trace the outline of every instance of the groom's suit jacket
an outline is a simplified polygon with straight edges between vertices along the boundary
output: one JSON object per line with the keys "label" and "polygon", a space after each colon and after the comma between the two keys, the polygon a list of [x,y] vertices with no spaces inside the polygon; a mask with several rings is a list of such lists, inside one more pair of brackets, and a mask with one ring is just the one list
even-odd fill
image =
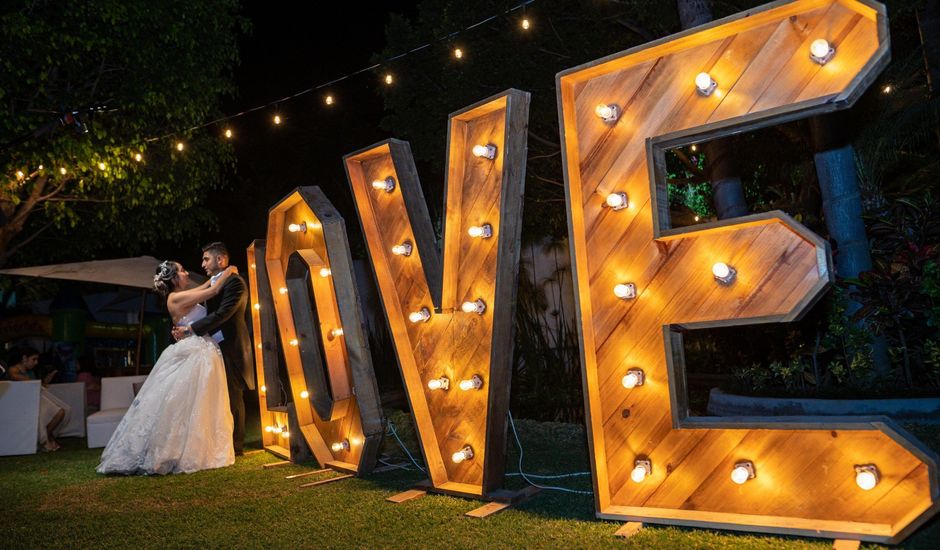
{"label": "groom's suit jacket", "polygon": [[249,390],[255,389],[255,371],[251,346],[245,317],[248,300],[248,290],[245,281],[238,275],[232,275],[223,284],[221,291],[213,298],[207,301],[208,315],[190,326],[196,335],[210,335],[218,331],[222,333],[223,341],[219,344],[226,363],[227,375],[240,375]]}

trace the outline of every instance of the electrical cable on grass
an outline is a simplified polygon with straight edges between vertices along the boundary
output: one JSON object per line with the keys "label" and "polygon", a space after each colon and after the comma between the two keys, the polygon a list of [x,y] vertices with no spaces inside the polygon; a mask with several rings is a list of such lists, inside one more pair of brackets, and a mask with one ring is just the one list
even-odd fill
{"label": "electrical cable on grass", "polygon": [[[515,440],[520,453],[519,462],[519,470],[518,474],[531,485],[541,489],[559,491],[577,494],[592,495],[593,491],[584,491],[555,486],[540,485],[532,481],[529,477],[542,477],[546,479],[554,479],[554,477],[531,475],[526,474],[523,470],[522,466],[523,460],[523,450],[514,422],[511,411],[507,411],[508,416]],[[588,474],[591,472],[579,472],[570,474],[561,474],[557,477],[569,477]]]}

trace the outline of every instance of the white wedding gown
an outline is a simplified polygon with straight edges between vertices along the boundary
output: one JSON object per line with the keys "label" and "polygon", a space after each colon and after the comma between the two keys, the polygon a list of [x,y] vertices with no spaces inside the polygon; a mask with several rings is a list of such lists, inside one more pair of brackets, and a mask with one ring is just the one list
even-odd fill
{"label": "white wedding gown", "polygon": [[[190,336],[170,346],[163,352],[105,448],[96,472],[107,474],[154,474],[187,473],[234,464],[233,433],[233,419],[230,409],[223,360],[217,344],[207,337]],[[204,317],[207,309],[198,304],[180,320],[179,325],[188,325]]]}

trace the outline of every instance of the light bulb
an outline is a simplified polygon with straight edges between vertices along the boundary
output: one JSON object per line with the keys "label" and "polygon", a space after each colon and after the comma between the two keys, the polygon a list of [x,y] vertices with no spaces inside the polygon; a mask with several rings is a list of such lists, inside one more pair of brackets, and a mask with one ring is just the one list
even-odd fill
{"label": "light bulb", "polygon": [[262,349],[262,343],[258,343],[257,346],[258,349]]}
{"label": "light bulb", "polygon": [[273,121],[275,125],[280,125],[282,121],[281,117],[279,115],[275,115],[273,118]]}
{"label": "light bulb", "polygon": [[598,104],[595,108],[595,114],[605,122],[612,123],[617,121],[620,115],[619,106],[615,104]]}
{"label": "light bulb", "polygon": [[690,149],[692,152],[696,152],[698,149],[696,144],[692,144],[690,147]]}
{"label": "light bulb", "polygon": [[288,293],[288,289],[285,287],[281,287],[279,290],[280,294],[286,294]]}
{"label": "light bulb", "polygon": [[349,450],[350,445],[348,439],[344,439],[343,441],[338,442],[334,442],[331,446],[332,452],[336,453]]}
{"label": "light bulb", "polygon": [[272,426],[268,425],[270,426],[265,426],[265,431],[268,433],[272,433],[274,430],[274,426]]}
{"label": "light bulb", "polygon": [[285,430],[280,433],[280,437],[283,438],[289,438],[290,434],[291,433]]}
{"label": "light bulb", "polygon": [[478,390],[482,388],[483,384],[482,378],[478,375],[473,375],[473,377],[469,379],[461,380],[459,386],[462,391]]}
{"label": "light bulb", "polygon": [[249,265],[251,269],[256,269],[256,265],[257,264],[253,263]]}
{"label": "light bulb", "polygon": [[374,180],[372,183],[372,187],[377,190],[383,190],[386,192],[390,193],[394,190],[395,186],[395,180],[390,176],[382,180]]}
{"label": "light bulb", "polygon": [[180,141],[176,143],[176,147],[177,151],[181,152],[183,151],[185,147],[184,143]]}
{"label": "light bulb", "polygon": [[140,153],[136,153],[134,156],[135,161],[140,162],[143,160],[142,154]]}
{"label": "light bulb", "polygon": [[452,461],[457,464],[458,464],[466,460],[470,460],[474,457],[474,453],[472,448],[468,444],[460,450],[456,452],[452,455]]}
{"label": "light bulb", "polygon": [[614,295],[621,299],[625,300],[634,299],[637,295],[636,291],[636,287],[634,283],[623,283],[615,285],[613,291]]}
{"label": "light bulb", "polygon": [[628,207],[629,205],[628,199],[626,193],[622,192],[615,192],[607,195],[606,200],[606,204],[614,211],[620,210]]}
{"label": "light bulb", "polygon": [[324,267],[319,270],[319,273],[320,277],[325,278],[330,276],[332,271],[328,268]]}
{"label": "light bulb", "polygon": [[423,322],[427,322],[430,318],[431,314],[428,308],[424,307],[417,311],[411,312],[408,317],[410,322],[415,323]]}
{"label": "light bulb", "polygon": [[478,145],[473,146],[472,151],[473,155],[479,158],[484,158],[492,160],[496,157],[497,152],[497,148],[494,144]]}
{"label": "light bulb", "polygon": [[226,129],[224,133],[225,137],[229,139],[231,139],[233,136],[233,131],[230,129]]}
{"label": "light bulb", "polygon": [[393,82],[393,75],[391,74],[386,74],[384,80],[387,85],[391,85]]}
{"label": "light bulb", "polygon": [[645,480],[645,478],[651,474],[651,461],[644,459],[637,459],[635,462],[635,466],[631,473],[631,478],[635,483],[639,483]]}
{"label": "light bulb", "polygon": [[492,226],[489,224],[484,224],[481,226],[472,226],[468,229],[468,233],[470,237],[477,238],[488,238],[492,237]]}
{"label": "light bulb", "polygon": [[23,171],[20,170],[16,172],[16,177],[21,180],[25,178],[25,175]]}
{"label": "light bulb", "polygon": [[391,250],[394,255],[403,256],[410,256],[412,252],[413,247],[411,243],[406,241],[400,244],[393,246]]}
{"label": "light bulb", "polygon": [[856,484],[862,489],[867,491],[872,489],[877,485],[880,480],[880,475],[876,465],[872,464],[860,465],[855,466],[856,476]]}
{"label": "light bulb", "polygon": [[455,48],[453,51],[454,55],[456,59],[462,59],[463,55],[462,49],[460,48]]}
{"label": "light bulb", "polygon": [[341,336],[344,334],[344,330],[340,327],[332,329],[330,333],[333,338],[336,338]]}
{"label": "light bulb", "polygon": [[38,167],[38,170],[42,171],[43,170],[43,166],[41,163]]}
{"label": "light bulb", "polygon": [[629,369],[622,380],[622,385],[628,389],[643,385],[645,381],[645,375],[643,371],[639,369]]}
{"label": "light bulb", "polygon": [[281,433],[283,430],[283,428],[279,426],[274,426],[272,431],[275,433]]}
{"label": "light bulb", "polygon": [[297,339],[291,339],[288,343],[292,346],[298,346],[299,343]]}
{"label": "light bulb", "polygon": [[65,175],[67,172],[66,168],[62,167],[59,169],[60,173],[60,174]]}
{"label": "light bulb", "polygon": [[893,87],[889,84],[883,87],[882,92],[885,94],[889,94],[893,91]]}
{"label": "light bulb", "polygon": [[813,41],[810,47],[810,58],[815,62],[821,65],[825,65],[830,60],[831,60],[835,53],[835,49],[831,46],[827,40],[821,38]]}
{"label": "light bulb", "polygon": [[736,276],[736,270],[732,267],[722,262],[716,262],[711,269],[714,277],[720,284],[727,285],[731,284],[734,280]]}
{"label": "light bulb", "polygon": [[306,222],[302,222],[298,224],[296,223],[292,223],[288,225],[288,230],[293,233],[300,232],[305,233],[307,229],[307,225]]}
{"label": "light bulb", "polygon": [[476,301],[472,302],[468,301],[463,303],[461,307],[462,311],[468,313],[472,313],[483,314],[486,308],[485,302],[481,299],[477,299]]}
{"label": "light bulb", "polygon": [[523,18],[521,22],[521,25],[524,30],[528,30],[531,26],[530,22],[527,18]]}
{"label": "light bulb", "polygon": [[695,79],[695,83],[697,91],[699,94],[706,97],[711,95],[717,87],[717,84],[708,73],[702,72],[697,75]]}
{"label": "light bulb", "polygon": [[261,393],[266,393],[266,385],[262,385],[260,388]]}
{"label": "light bulb", "polygon": [[755,477],[755,471],[753,463],[750,461],[745,461],[736,463],[731,473],[731,478],[733,482],[740,485]]}
{"label": "light bulb", "polygon": [[309,396],[309,392],[306,390],[304,390],[300,392],[300,397],[303,399],[307,399]]}
{"label": "light bulb", "polygon": [[326,105],[331,105],[334,103],[334,99],[332,95],[328,95],[325,97],[325,101]]}
{"label": "light bulb", "polygon": [[253,306],[255,310],[260,310],[261,307],[259,303],[255,303]]}
{"label": "light bulb", "polygon": [[103,171],[106,170],[107,167],[105,163],[103,162],[99,162],[98,164],[98,168]]}
{"label": "light bulb", "polygon": [[445,390],[445,391],[449,389],[449,379],[443,376],[442,377],[434,379],[429,380],[427,385],[430,390]]}

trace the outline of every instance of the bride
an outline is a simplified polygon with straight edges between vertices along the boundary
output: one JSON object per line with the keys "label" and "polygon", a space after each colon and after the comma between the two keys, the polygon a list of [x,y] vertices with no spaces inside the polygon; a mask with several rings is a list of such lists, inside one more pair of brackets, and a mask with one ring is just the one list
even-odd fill
{"label": "bride", "polygon": [[[210,337],[190,336],[170,346],[163,352],[106,446],[96,471],[105,474],[164,474],[195,471],[222,467],[234,464],[234,453],[232,441],[233,419],[230,409],[223,360],[218,346]],[[164,261],[158,266],[154,281],[154,289],[167,298],[167,307],[175,325],[182,326],[188,325],[206,316],[206,309],[200,303],[216,295],[227,278],[237,271],[232,267],[227,268],[213,286],[208,282],[187,291],[190,281],[188,272],[177,262]]]}

